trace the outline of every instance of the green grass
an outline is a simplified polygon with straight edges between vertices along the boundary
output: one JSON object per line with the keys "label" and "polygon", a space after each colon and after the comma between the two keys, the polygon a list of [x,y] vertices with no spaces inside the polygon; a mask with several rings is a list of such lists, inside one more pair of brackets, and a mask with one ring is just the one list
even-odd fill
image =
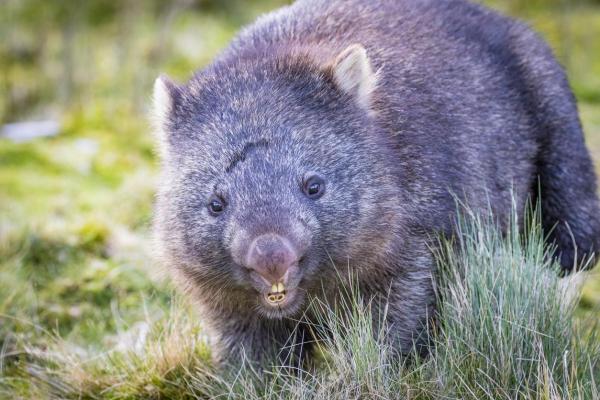
{"label": "green grass", "polygon": [[[409,365],[391,357],[382,332],[370,327],[368,299],[356,299],[345,306],[357,318],[343,319],[321,306],[322,319],[331,326],[334,340],[324,336],[319,365],[299,378],[279,369],[263,377],[245,369],[236,376],[220,376],[209,364],[210,349],[197,314],[174,292],[160,265],[153,264],[149,229],[157,168],[146,111],[154,77],[164,71],[181,80],[209,61],[241,25],[263,10],[274,8],[279,2],[205,1],[167,17],[172,2],[151,2],[132,13],[100,0],[85,0],[92,7],[81,9],[72,50],[73,80],[70,96],[61,85],[65,44],[62,30],[67,16],[50,17],[57,3],[26,0],[0,2],[0,92],[11,94],[0,97],[0,118],[3,122],[51,117],[61,122],[61,135],[19,144],[0,139],[0,398],[203,398],[223,394],[241,398],[325,398],[336,397],[469,398],[517,398],[598,398],[598,339],[595,325],[600,316],[600,273],[594,270],[585,281],[581,299],[558,307],[566,281],[556,281],[542,257],[538,234],[502,241],[484,221],[465,221],[461,254],[445,253],[445,272],[439,278],[443,317],[435,357]],[[531,1],[485,2],[524,18],[549,39],[567,70],[578,98],[587,142],[600,172],[600,15],[600,5],[591,1]],[[465,280],[453,273],[461,270]]]}
{"label": "green grass", "polygon": [[523,231],[513,220],[508,235],[502,235],[492,222],[475,216],[468,216],[459,221],[460,236],[450,241],[442,240],[436,284],[440,307],[433,336],[433,353],[427,358],[397,356],[387,343],[387,327],[383,324],[374,325],[369,301],[351,287],[347,289],[347,300],[334,308],[315,299],[311,304],[317,316],[313,322],[321,355],[311,369],[301,371],[275,367],[268,373],[260,373],[246,365],[235,371],[221,372],[210,364],[210,348],[194,315],[184,304],[175,304],[157,319],[149,315],[143,323],[121,335],[117,345],[104,352],[73,352],[71,342],[49,335],[44,347],[28,346],[24,357],[18,362],[15,374],[2,382],[10,392],[26,397],[138,399],[154,398],[183,399],[222,397],[246,399],[262,398],[310,399],[414,398],[419,399],[455,398],[460,399],[599,399],[600,343],[595,326],[588,326],[575,319],[579,275],[559,279],[557,266],[550,262],[537,219]]}

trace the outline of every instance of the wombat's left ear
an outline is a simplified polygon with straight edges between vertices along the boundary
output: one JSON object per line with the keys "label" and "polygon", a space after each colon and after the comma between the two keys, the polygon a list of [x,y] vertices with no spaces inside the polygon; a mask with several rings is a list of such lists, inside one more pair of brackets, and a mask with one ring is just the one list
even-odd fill
{"label": "wombat's left ear", "polygon": [[376,86],[377,80],[377,75],[372,69],[371,64],[364,47],[359,44],[353,44],[348,47],[339,54],[335,59],[332,66],[332,71],[335,82],[341,90],[355,98],[358,105],[367,110],[371,110],[372,100],[372,94]]}

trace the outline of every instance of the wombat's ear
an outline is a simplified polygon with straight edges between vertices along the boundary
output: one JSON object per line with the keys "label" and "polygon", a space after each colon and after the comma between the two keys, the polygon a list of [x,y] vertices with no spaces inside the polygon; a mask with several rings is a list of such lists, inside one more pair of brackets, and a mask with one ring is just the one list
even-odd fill
{"label": "wombat's ear", "polygon": [[153,100],[153,117],[157,124],[157,127],[163,128],[167,119],[173,110],[178,97],[180,89],[169,77],[162,73],[155,81],[154,85]]}
{"label": "wombat's ear", "polygon": [[181,88],[168,77],[162,73],[155,81],[153,95],[153,105],[152,116],[154,127],[161,150],[164,150],[167,142],[168,128],[168,122],[172,115],[176,105],[176,103],[181,95]]}
{"label": "wombat's ear", "polygon": [[354,97],[359,105],[366,110],[370,110],[371,106],[372,94],[376,86],[377,80],[377,74],[373,72],[370,61],[367,55],[365,48],[359,44],[353,44],[348,47],[339,54],[335,59],[332,66],[332,71],[334,79],[339,88],[346,93]]}

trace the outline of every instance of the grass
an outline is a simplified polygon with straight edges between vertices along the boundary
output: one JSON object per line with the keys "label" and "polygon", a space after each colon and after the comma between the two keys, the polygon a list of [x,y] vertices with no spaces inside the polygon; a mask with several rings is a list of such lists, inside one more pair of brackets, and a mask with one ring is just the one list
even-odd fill
{"label": "grass", "polygon": [[[346,305],[348,319],[315,302],[333,335],[322,338],[319,364],[298,377],[278,368],[264,376],[244,368],[234,376],[221,375],[210,364],[210,348],[197,314],[174,292],[159,266],[152,264],[149,230],[157,167],[146,112],[154,77],[163,71],[182,81],[211,59],[241,25],[262,11],[276,7],[281,1],[253,2],[204,0],[186,9],[170,9],[172,2],[154,2],[138,9],[109,14],[118,7],[99,0],[85,0],[94,7],[76,26],[78,30],[72,44],[72,86],[69,94],[62,86],[65,46],[62,20],[50,18],[55,3],[30,0],[0,2],[0,86],[9,96],[0,96],[0,119],[4,122],[52,117],[61,123],[60,135],[19,144],[0,139],[0,398],[203,398],[216,396],[238,398],[366,398],[379,396],[397,398],[598,398],[599,377],[597,321],[600,315],[600,273],[596,270],[587,277],[579,300],[558,303],[571,280],[558,281],[544,259],[538,231],[502,240],[488,221],[465,219],[458,254],[446,253],[440,278],[441,316],[435,356],[415,363],[392,358],[385,344],[385,331],[370,326],[368,299],[356,299]],[[579,102],[587,143],[600,171],[600,40],[600,7],[592,1],[489,1],[485,2],[528,20],[550,41],[568,72]],[[138,4],[133,0],[117,4]]]}
{"label": "grass", "polygon": [[369,302],[350,286],[348,300],[334,308],[315,299],[311,304],[318,317],[313,322],[321,357],[309,371],[274,367],[270,372],[261,373],[246,365],[235,371],[221,372],[210,364],[210,347],[197,320],[184,304],[175,304],[157,319],[148,316],[144,323],[121,337],[119,344],[104,352],[85,353],[72,352],[68,341],[49,335],[44,347],[26,346],[26,357],[19,361],[18,374],[2,381],[8,392],[30,398],[191,399],[213,398],[356,399],[371,398],[408,399],[600,399],[600,339],[594,326],[587,326],[575,318],[578,297],[577,287],[581,275],[558,278],[558,267],[550,261],[536,215],[525,231],[513,220],[506,236],[489,219],[468,215],[459,222],[459,234],[454,240],[441,240],[441,249],[438,253],[439,271],[436,281],[440,308],[433,336],[433,353],[427,357],[412,356],[404,358],[397,356],[386,342],[387,328],[384,323],[374,326]]}
{"label": "grass", "polygon": [[521,234],[514,219],[505,238],[487,221],[472,216],[459,223],[458,254],[446,241],[445,250],[446,262],[441,264],[442,280],[442,298],[441,307],[443,339],[441,371],[446,371],[446,380],[455,384],[460,398],[599,398],[597,381],[600,371],[598,360],[599,343],[595,334],[587,335],[586,328],[577,325],[574,315],[579,297],[578,292],[582,276],[575,275],[561,280],[557,278],[558,267],[549,261],[541,229],[534,214],[532,225],[522,227],[526,232]]}

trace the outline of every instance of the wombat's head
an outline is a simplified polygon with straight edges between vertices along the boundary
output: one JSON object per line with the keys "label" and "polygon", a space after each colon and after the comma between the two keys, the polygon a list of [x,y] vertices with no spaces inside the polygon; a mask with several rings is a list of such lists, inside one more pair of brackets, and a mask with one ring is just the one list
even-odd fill
{"label": "wombat's head", "polygon": [[389,152],[391,146],[373,117],[373,91],[377,80],[363,47],[354,44],[323,66],[304,55],[230,60],[218,62],[197,75],[186,86],[178,86],[162,76],[155,83],[155,107],[163,166],[163,178],[159,193],[155,222],[160,243],[166,260],[205,302],[257,310],[263,315],[274,317],[289,315],[300,309],[307,291],[330,286],[336,278],[335,266],[346,268],[349,262],[371,264],[375,253],[384,253],[397,213],[398,185],[392,172],[395,162]]}

